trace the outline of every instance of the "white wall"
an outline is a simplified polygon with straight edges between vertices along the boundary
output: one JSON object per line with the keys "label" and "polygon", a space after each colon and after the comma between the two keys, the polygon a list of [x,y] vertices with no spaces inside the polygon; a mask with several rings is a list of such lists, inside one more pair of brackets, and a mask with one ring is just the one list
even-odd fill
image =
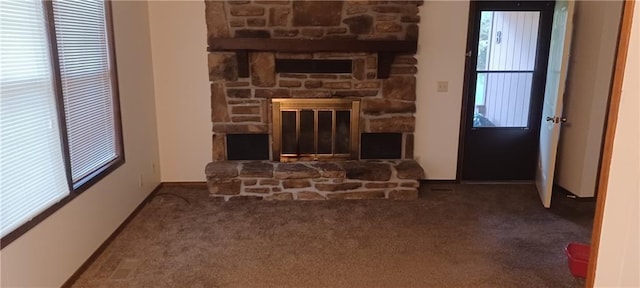
{"label": "white wall", "polygon": [[571,59],[567,81],[567,89],[564,100],[563,116],[568,117],[568,122],[562,125],[558,150],[558,157],[555,180],[558,185],[581,197],[593,197],[595,193],[604,125],[614,60],[622,7],[622,1],[577,1],[576,6],[575,23],[573,33],[573,43],[571,51]]}
{"label": "white wall", "polygon": [[204,1],[183,0],[185,1],[149,1],[149,12],[155,88],[156,94],[156,108],[160,148],[161,178],[163,182],[176,181],[205,181],[204,168],[211,159],[212,136],[211,127],[210,89],[208,77],[205,11]]}
{"label": "white wall", "polygon": [[[469,12],[469,1],[425,1],[420,10],[421,17],[417,58],[418,62],[417,87],[417,104],[415,143],[415,155],[418,161],[425,170],[427,179],[449,180],[456,179],[459,134],[465,57]],[[448,92],[437,92],[437,81],[448,81]]]}
{"label": "white wall", "polygon": [[595,192],[605,118],[612,74],[622,5],[622,1],[577,1],[574,19],[573,42],[564,103],[563,116],[568,117],[568,122],[562,125],[556,170],[556,183],[562,187],[581,197],[593,197]]}
{"label": "white wall", "polygon": [[[146,2],[119,2],[113,1],[113,12],[116,48],[125,150],[126,163],[9,245],[2,249],[1,258],[1,287],[60,287],[126,218],[135,208],[159,183],[159,173],[154,172],[153,166],[159,162],[157,143],[152,67],[150,49],[149,31]],[[144,187],[138,188],[138,175],[143,177]]]}
{"label": "white wall", "polygon": [[640,103],[638,95],[640,94],[640,5],[635,4],[629,52],[626,65],[619,114],[614,143],[610,174],[605,205],[596,272],[595,287],[640,287],[640,239],[639,235],[640,219],[640,180],[638,176],[640,172]]}

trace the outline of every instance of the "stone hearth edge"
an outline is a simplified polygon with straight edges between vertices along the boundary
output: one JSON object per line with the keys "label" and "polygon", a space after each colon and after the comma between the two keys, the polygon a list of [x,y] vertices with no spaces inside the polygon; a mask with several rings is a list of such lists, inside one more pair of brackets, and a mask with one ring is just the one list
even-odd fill
{"label": "stone hearth edge", "polygon": [[419,179],[424,179],[424,171],[415,160],[350,160],[346,161],[320,162],[322,161],[305,162],[238,161],[219,161],[209,163],[206,167],[207,184],[211,197],[220,197],[227,201],[244,200],[304,200],[349,199],[378,199],[409,200],[418,198]]}

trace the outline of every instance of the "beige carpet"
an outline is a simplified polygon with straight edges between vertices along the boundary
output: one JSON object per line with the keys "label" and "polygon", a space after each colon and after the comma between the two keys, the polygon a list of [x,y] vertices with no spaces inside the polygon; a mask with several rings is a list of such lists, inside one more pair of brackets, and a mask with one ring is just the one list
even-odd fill
{"label": "beige carpet", "polygon": [[420,200],[399,202],[380,200],[297,202],[219,202],[209,198],[206,190],[165,188],[150,202],[77,281],[74,287],[581,287],[585,282],[571,277],[562,248],[571,241],[589,242],[594,203],[577,201],[560,197],[554,199],[554,210],[542,209],[534,185],[458,185],[422,187]]}

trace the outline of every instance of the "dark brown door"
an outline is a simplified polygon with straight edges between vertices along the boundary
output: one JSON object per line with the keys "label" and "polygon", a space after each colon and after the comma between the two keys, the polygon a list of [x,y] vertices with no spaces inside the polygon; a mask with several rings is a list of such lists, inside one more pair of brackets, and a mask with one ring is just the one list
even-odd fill
{"label": "dark brown door", "polygon": [[544,1],[525,1],[521,2],[501,1],[477,1],[472,3],[466,67],[464,110],[462,138],[461,180],[490,181],[515,180],[534,180],[537,156],[540,121],[544,91],[554,6],[554,2]]}

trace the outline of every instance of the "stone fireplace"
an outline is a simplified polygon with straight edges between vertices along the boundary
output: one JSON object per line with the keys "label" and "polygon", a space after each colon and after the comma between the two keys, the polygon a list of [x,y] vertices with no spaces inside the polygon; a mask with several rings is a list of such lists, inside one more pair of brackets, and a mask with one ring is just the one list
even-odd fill
{"label": "stone fireplace", "polygon": [[[267,199],[387,198],[402,199],[417,197],[417,179],[424,178],[422,170],[413,159],[413,140],[416,106],[415,77],[417,61],[414,57],[419,22],[418,7],[423,1],[274,1],[205,1],[209,51],[209,77],[211,82],[212,140],[212,163],[207,166],[207,178],[212,195],[240,199],[254,198]],[[342,160],[331,162],[306,162],[317,160]]]}

